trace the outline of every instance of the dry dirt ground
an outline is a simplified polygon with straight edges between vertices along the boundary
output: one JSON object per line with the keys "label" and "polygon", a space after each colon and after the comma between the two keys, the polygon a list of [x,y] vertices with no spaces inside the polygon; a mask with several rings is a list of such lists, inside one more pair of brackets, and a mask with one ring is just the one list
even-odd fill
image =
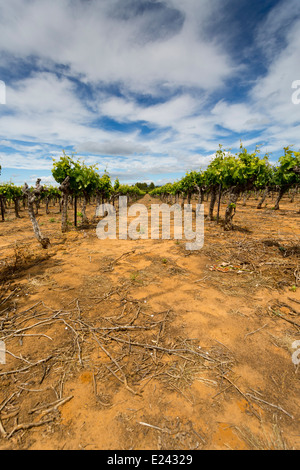
{"label": "dry dirt ground", "polygon": [[[9,208],[5,223],[0,223],[0,339],[6,346],[6,364],[0,365],[0,449],[170,450],[215,449],[300,449],[300,370],[292,360],[294,342],[300,339],[300,243],[299,204],[283,200],[280,211],[271,210],[272,200],[260,211],[255,208],[257,201],[247,200],[246,208],[239,203],[234,221],[235,230],[226,233],[216,222],[205,221],[205,241],[203,249],[195,252],[185,251],[185,240],[98,240],[94,224],[70,230],[66,235],[61,234],[58,207],[51,207],[49,216],[42,205],[39,217],[42,232],[51,239],[51,248],[43,250],[34,238],[28,215],[23,211],[19,220]],[[146,196],[139,203],[149,204],[159,202]],[[95,208],[90,206],[88,215],[92,216]],[[205,215],[209,209],[205,202]]]}

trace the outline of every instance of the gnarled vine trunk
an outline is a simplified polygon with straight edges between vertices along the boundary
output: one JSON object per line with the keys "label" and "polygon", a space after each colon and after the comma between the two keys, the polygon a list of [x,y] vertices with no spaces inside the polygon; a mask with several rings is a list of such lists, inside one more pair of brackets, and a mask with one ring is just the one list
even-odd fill
{"label": "gnarled vine trunk", "polygon": [[63,182],[61,184],[59,188],[63,195],[62,200],[61,212],[62,216],[61,223],[61,228],[63,234],[67,231],[67,216],[68,204],[69,188],[70,184],[69,182],[70,178],[68,175]]}
{"label": "gnarled vine trunk", "polygon": [[50,213],[49,208],[49,197],[47,197],[45,201],[46,209],[46,214],[49,214]]}
{"label": "gnarled vine trunk", "polygon": [[264,192],[257,206],[257,209],[261,209],[262,208],[262,204],[263,204],[269,192],[269,188],[267,187]]}
{"label": "gnarled vine trunk", "polygon": [[222,186],[220,183],[218,193],[218,200],[217,215],[216,220],[217,224],[219,223],[220,207],[221,203],[222,191]]}
{"label": "gnarled vine trunk", "polygon": [[217,191],[215,187],[211,189],[211,197],[210,201],[209,210],[208,218],[211,222],[213,219],[213,213],[215,204],[217,197]]}
{"label": "gnarled vine trunk", "polygon": [[237,188],[233,188],[231,191],[227,207],[225,212],[224,229],[227,230],[231,230],[233,227],[232,221],[234,216],[236,212],[236,203],[238,199],[239,195],[239,191]]}
{"label": "gnarled vine trunk", "polygon": [[84,224],[88,224],[88,218],[86,214],[87,199],[88,199],[86,195],[84,195],[83,199],[82,210],[81,208],[82,216],[82,223]]}
{"label": "gnarled vine trunk", "polygon": [[28,211],[29,215],[33,228],[34,233],[37,239],[45,250],[50,244],[49,238],[43,236],[40,230],[39,225],[37,221],[34,207],[44,188],[40,185],[40,181],[38,178],[35,189],[31,192],[26,182],[22,189],[23,193],[27,196],[28,204]]}
{"label": "gnarled vine trunk", "polygon": [[20,218],[19,211],[19,198],[17,197],[18,198],[14,198],[14,204],[15,214],[16,218]]}
{"label": "gnarled vine trunk", "polygon": [[282,198],[286,192],[288,190],[285,188],[281,187],[280,189],[275,203],[274,210],[279,210],[279,204]]}
{"label": "gnarled vine trunk", "polygon": [[3,197],[0,196],[0,200],[1,212],[2,221],[5,221],[5,210],[4,201]]}

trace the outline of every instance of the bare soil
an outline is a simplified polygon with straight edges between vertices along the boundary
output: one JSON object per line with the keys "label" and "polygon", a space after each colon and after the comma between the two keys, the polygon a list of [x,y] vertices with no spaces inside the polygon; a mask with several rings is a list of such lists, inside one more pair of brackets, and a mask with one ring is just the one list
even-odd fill
{"label": "bare soil", "polygon": [[[203,250],[186,252],[184,240],[98,240],[94,222],[86,227],[71,228],[67,234],[61,234],[58,207],[51,207],[49,215],[41,205],[39,219],[41,230],[51,241],[50,249],[43,250],[35,239],[26,211],[21,211],[22,218],[16,220],[12,208],[8,210],[5,223],[0,223],[0,339],[6,344],[6,364],[0,365],[0,449],[172,450],[213,449],[300,449],[300,370],[292,361],[293,342],[300,339],[300,228],[297,202],[291,203],[285,198],[279,211],[272,211],[270,198],[267,207],[257,211],[257,201],[250,199],[245,207],[238,203],[233,232],[226,232],[215,222],[205,221],[205,241]],[[159,202],[146,195],[139,203],[149,204]],[[91,220],[96,207],[88,206],[88,215]]]}

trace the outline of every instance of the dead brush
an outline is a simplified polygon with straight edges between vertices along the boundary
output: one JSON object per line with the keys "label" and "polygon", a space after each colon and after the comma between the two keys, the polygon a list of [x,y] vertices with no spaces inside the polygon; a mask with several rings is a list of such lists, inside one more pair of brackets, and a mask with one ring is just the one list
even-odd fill
{"label": "dead brush", "polygon": [[16,270],[25,265],[25,266],[31,264],[34,258],[34,255],[32,250],[29,245],[21,245],[16,243],[14,247],[14,260],[13,269]]}
{"label": "dead brush", "polygon": [[297,236],[294,241],[289,241],[289,245],[283,245],[282,240],[270,239],[233,241],[225,247],[211,244],[208,247],[203,249],[205,255],[209,257],[213,263],[231,265],[241,265],[241,271],[237,270],[224,273],[214,272],[211,282],[225,294],[234,295],[249,294],[255,290],[260,289],[278,289],[299,284],[299,241]]}
{"label": "dead brush", "polygon": [[276,420],[274,421],[271,431],[267,431],[262,424],[261,434],[259,435],[258,433],[254,434],[248,427],[242,427],[240,428],[236,426],[232,427],[233,431],[241,438],[242,438],[249,448],[251,450],[292,450],[290,446],[284,437],[282,431],[279,426]]}
{"label": "dead brush", "polygon": [[14,275],[23,271],[49,258],[51,254],[47,253],[42,253],[37,250],[32,248],[31,244],[23,244],[15,243],[12,253],[3,260],[1,261],[0,270],[0,280],[7,280]]}
{"label": "dead brush", "polygon": [[[8,416],[10,411],[7,404],[10,397],[14,397],[14,401],[21,424],[16,426],[12,418],[5,420],[1,433],[4,438],[8,439],[20,430],[26,430],[36,426],[52,425],[57,418],[57,409],[73,396],[64,397],[64,383],[73,375],[79,374],[82,369],[94,371],[94,381],[95,399],[102,407],[111,406],[104,399],[102,392],[111,393],[122,386],[131,394],[140,396],[150,382],[157,381],[163,386],[182,396],[192,404],[194,399],[189,389],[194,380],[200,379],[209,386],[218,387],[221,377],[232,364],[232,360],[223,349],[205,351],[199,346],[198,341],[177,336],[172,327],[173,312],[169,310],[154,312],[145,304],[135,299],[128,299],[126,285],[115,293],[118,299],[113,316],[98,315],[88,318],[78,297],[59,310],[52,309],[41,301],[24,310],[15,309],[7,310],[1,332],[0,340],[5,341],[10,360],[0,373],[0,382],[10,382],[10,389],[0,395],[3,409],[2,418]],[[31,416],[37,410],[27,403],[32,392],[35,399],[43,404],[43,414],[40,421],[35,422]],[[30,348],[32,337],[45,341],[43,352]],[[102,297],[102,302],[107,305],[111,296],[107,295]],[[20,355],[20,339],[24,344]],[[28,414],[20,413],[29,407]],[[58,331],[60,335],[53,335]]]}

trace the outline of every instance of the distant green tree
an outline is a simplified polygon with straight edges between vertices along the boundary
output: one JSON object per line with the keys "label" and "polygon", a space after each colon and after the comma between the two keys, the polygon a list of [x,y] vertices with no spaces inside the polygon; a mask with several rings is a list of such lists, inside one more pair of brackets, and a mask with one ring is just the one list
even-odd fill
{"label": "distant green tree", "polygon": [[279,166],[275,168],[274,175],[274,183],[278,186],[279,190],[278,196],[274,207],[275,211],[279,209],[279,203],[282,198],[287,191],[291,188],[295,186],[300,184],[300,152],[293,151],[288,147],[284,147],[284,154],[279,160]]}
{"label": "distant green tree", "polygon": [[143,191],[147,191],[148,190],[148,186],[147,183],[143,182],[145,183],[138,182],[134,185]]}
{"label": "distant green tree", "polygon": [[74,161],[73,157],[67,156],[63,150],[63,156],[57,161],[53,158],[53,163],[52,174],[55,180],[60,184],[59,189],[62,193],[62,210],[61,229],[63,233],[67,231],[68,226],[67,221],[68,200],[69,194],[77,194],[77,184],[76,179],[78,175],[78,171],[80,170],[80,163]]}

